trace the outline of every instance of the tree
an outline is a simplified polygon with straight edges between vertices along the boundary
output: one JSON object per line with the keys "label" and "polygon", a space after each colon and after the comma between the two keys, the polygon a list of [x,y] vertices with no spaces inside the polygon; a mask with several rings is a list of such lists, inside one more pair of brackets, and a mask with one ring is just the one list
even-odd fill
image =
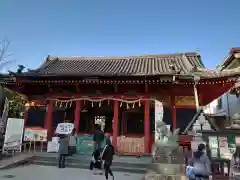
{"label": "tree", "polygon": [[9,60],[9,56],[10,57],[12,53],[7,51],[9,50],[8,49],[11,43],[9,39],[8,41],[8,38],[5,37],[1,42],[0,40],[0,70],[8,64],[12,62],[13,61]]}
{"label": "tree", "polygon": [[[6,89],[6,88],[1,86],[0,89],[0,103],[1,107],[0,108],[0,112],[2,112],[4,107],[5,99],[7,97],[10,103],[8,116],[14,118],[18,118],[22,115],[19,114],[24,111],[24,102],[23,97],[19,94],[10,90]],[[12,60],[9,59],[12,54],[12,53],[8,51],[10,46],[11,42],[8,38],[5,37],[1,42],[0,40],[0,71],[2,71],[5,66],[10,63],[12,63]]]}

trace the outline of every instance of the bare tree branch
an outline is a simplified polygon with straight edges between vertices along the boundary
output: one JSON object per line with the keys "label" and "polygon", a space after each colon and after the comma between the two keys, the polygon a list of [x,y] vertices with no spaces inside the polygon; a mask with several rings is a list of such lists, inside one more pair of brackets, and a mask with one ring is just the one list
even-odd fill
{"label": "bare tree branch", "polygon": [[10,52],[8,52],[8,49],[11,43],[11,41],[7,38],[6,37],[1,41],[0,42],[0,70],[8,64],[12,63],[14,61],[10,60],[9,61],[9,57],[13,54]]}

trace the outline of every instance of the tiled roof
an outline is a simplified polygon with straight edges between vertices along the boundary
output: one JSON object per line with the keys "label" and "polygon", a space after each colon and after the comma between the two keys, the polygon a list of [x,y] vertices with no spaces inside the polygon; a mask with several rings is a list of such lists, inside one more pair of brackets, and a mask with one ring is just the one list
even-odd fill
{"label": "tiled roof", "polygon": [[[177,54],[155,55],[136,56],[114,57],[77,57],[49,56],[45,61],[42,66],[34,71],[39,75],[67,75],[90,76],[143,76],[167,74],[172,74],[177,72],[184,75],[190,73],[195,67],[204,68],[199,55],[195,53],[179,53]],[[175,72],[171,67],[172,64],[175,68]]]}
{"label": "tiled roof", "polygon": [[203,78],[210,78],[227,76],[240,75],[240,68],[233,69],[229,70],[206,70],[203,64],[199,55],[195,53],[180,53],[176,54],[155,55],[135,56],[131,56],[101,57],[90,57],[80,56],[76,57],[72,56],[48,56],[44,63],[37,70],[29,71],[26,75],[30,74],[34,75],[47,76],[102,76],[141,76],[164,75],[170,75],[174,74],[185,75],[197,75]]}
{"label": "tiled roof", "polygon": [[197,75],[203,78],[215,78],[224,77],[235,76],[239,77],[240,75],[240,67],[236,67],[238,68],[231,69],[227,69],[223,70],[217,69],[212,70],[197,68],[197,70],[192,73],[195,75]]}
{"label": "tiled roof", "polygon": [[227,57],[224,59],[220,65],[220,68],[223,69],[227,68],[227,67],[232,61],[233,59],[234,61],[235,55],[235,54],[240,53],[240,48],[238,47],[239,48],[235,47],[237,48],[232,48],[229,53]]}

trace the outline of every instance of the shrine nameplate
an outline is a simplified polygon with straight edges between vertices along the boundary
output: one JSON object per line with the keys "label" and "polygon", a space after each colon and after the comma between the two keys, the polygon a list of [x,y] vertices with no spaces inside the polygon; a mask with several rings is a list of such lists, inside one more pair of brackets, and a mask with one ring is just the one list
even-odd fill
{"label": "shrine nameplate", "polygon": [[182,106],[195,106],[195,100],[194,96],[176,96],[175,99],[175,105]]}

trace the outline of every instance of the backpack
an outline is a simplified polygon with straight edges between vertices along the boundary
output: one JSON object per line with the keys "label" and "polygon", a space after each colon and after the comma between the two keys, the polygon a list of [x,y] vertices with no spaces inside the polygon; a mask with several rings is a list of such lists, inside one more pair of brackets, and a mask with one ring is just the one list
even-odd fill
{"label": "backpack", "polygon": [[194,167],[189,165],[186,167],[186,176],[190,179],[195,179]]}

